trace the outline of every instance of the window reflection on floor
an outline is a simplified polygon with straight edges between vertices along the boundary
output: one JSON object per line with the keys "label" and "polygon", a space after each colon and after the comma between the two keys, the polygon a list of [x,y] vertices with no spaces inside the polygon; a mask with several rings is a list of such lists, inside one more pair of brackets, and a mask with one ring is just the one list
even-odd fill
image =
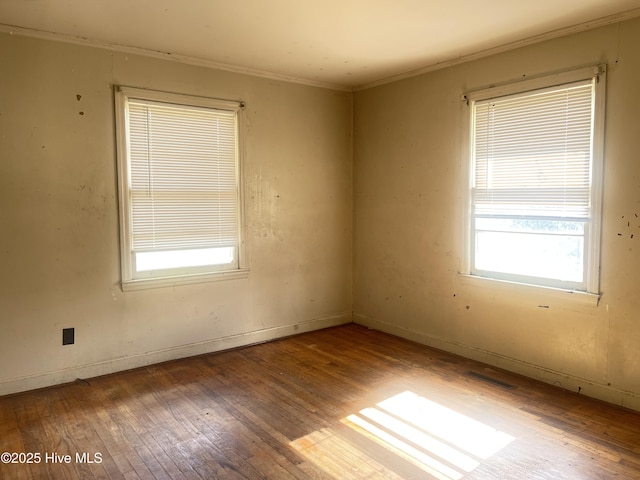
{"label": "window reflection on floor", "polygon": [[435,478],[441,480],[459,480],[513,441],[513,437],[408,390],[342,419],[340,425],[316,431],[291,443],[296,450],[333,477],[343,479],[378,478]]}

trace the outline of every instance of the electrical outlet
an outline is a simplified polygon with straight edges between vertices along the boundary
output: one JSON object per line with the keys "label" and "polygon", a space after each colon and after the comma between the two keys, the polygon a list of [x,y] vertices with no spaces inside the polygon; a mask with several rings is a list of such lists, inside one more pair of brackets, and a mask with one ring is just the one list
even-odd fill
{"label": "electrical outlet", "polygon": [[70,345],[75,343],[75,329],[73,328],[63,328],[62,333],[62,345]]}

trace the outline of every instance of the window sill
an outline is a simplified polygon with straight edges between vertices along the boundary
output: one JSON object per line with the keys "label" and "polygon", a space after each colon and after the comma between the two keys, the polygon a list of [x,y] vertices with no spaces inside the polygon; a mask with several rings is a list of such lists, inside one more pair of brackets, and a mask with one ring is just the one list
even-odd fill
{"label": "window sill", "polygon": [[142,279],[122,281],[120,286],[124,292],[156,288],[169,287],[228,280],[243,279],[248,277],[249,273],[249,269],[236,270],[195,275],[191,275]]}
{"label": "window sill", "polygon": [[457,274],[460,280],[462,285],[483,288],[488,288],[499,291],[503,293],[511,293],[520,295],[524,295],[535,300],[538,307],[545,308],[550,308],[549,303],[556,301],[567,304],[574,304],[597,307],[600,300],[600,295],[586,292],[566,290],[562,289],[507,281],[465,274]]}

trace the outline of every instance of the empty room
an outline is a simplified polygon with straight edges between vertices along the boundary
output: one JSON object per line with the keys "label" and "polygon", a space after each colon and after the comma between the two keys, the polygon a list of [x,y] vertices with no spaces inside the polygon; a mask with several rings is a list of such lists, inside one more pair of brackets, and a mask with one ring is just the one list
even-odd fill
{"label": "empty room", "polygon": [[639,0],[401,1],[199,0],[0,0],[0,333],[0,479],[575,479],[640,478],[640,4]]}

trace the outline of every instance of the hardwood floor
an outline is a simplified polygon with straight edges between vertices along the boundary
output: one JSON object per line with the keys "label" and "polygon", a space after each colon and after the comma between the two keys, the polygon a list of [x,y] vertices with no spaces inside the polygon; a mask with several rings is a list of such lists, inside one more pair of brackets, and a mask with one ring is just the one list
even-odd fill
{"label": "hardwood floor", "polygon": [[1,479],[136,479],[379,479],[577,479],[640,478],[640,415],[572,393],[359,326],[347,325],[245,348],[167,363],[37,391],[0,398],[0,452],[16,452],[10,460],[35,463],[0,463]]}

